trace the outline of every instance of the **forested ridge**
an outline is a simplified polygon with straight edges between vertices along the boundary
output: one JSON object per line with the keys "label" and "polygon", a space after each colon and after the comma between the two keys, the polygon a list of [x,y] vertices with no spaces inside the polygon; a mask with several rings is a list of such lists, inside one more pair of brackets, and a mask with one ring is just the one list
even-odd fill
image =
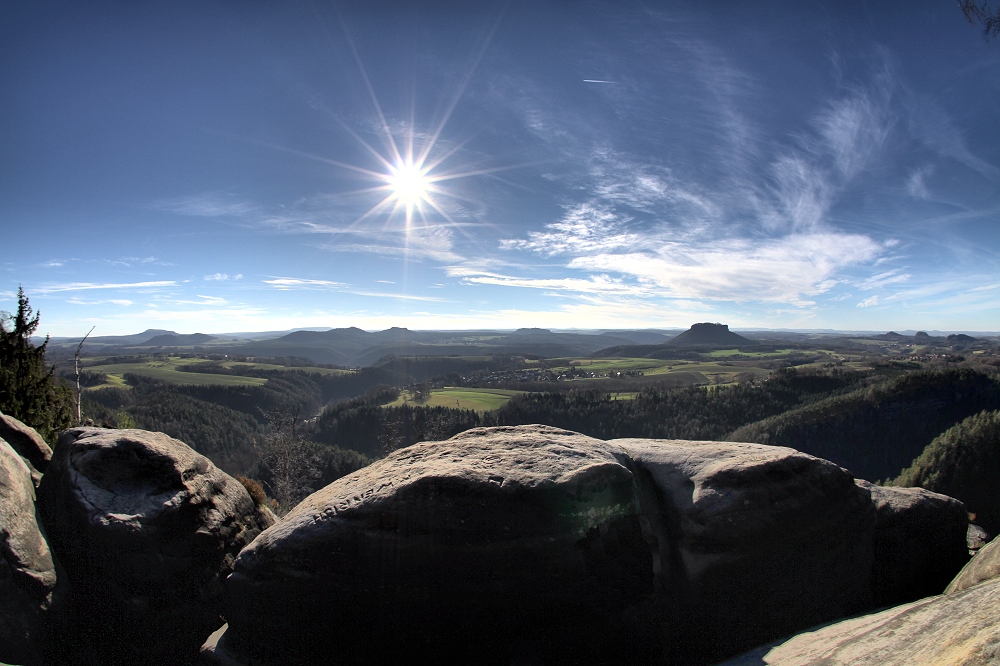
{"label": "forested ridge", "polygon": [[1000,384],[991,377],[967,368],[912,372],[845,394],[830,397],[806,406],[788,411],[736,430],[727,439],[790,447],[830,460],[850,470],[859,478],[878,480],[894,477],[914,460],[935,437],[959,421],[982,410],[1000,408]]}
{"label": "forested ridge", "polygon": [[1000,410],[985,410],[961,421],[936,437],[912,463],[891,484],[899,486],[917,486],[954,497],[965,503],[969,511],[977,514],[977,522],[991,534],[1000,533],[1000,496],[997,492],[997,484],[1000,477]]}
{"label": "forested ridge", "polygon": [[[543,423],[606,439],[628,437],[750,441],[790,447],[837,462],[862,478],[877,480],[896,476],[938,435],[966,417],[987,409],[1000,408],[1000,385],[990,376],[967,368],[913,371],[907,366],[885,364],[868,371],[782,369],[763,380],[751,380],[728,386],[674,388],[646,387],[624,400],[609,392],[586,390],[515,395],[503,408],[481,413],[466,409],[412,405],[383,406],[398,397],[398,390],[377,381],[387,378],[385,370],[369,368],[351,375],[321,375],[290,371],[273,373],[264,386],[174,386],[130,374],[128,390],[103,389],[90,393],[89,411],[113,425],[117,412],[129,413],[138,427],[162,431],[179,438],[228,466],[238,467],[253,458],[245,443],[268,424],[263,414],[276,411],[299,416],[303,435],[317,444],[356,451],[373,458],[419,441],[445,439],[472,427]],[[366,394],[339,402],[336,396],[364,389]]]}

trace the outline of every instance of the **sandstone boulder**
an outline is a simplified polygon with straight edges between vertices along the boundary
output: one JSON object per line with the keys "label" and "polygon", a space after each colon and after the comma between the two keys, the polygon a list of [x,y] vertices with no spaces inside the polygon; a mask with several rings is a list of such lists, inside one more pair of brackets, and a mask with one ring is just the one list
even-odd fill
{"label": "sandstone boulder", "polygon": [[226,584],[226,633],[214,635],[203,650],[213,663],[389,663],[433,660],[442,663],[709,663],[796,630],[871,607],[870,576],[874,511],[869,494],[838,466],[789,449],[737,443],[620,440],[605,442],[545,425],[475,429],[443,442],[426,442],[403,449],[316,492],[242,551]]}
{"label": "sandstone boulder", "polygon": [[[661,646],[629,642],[628,627],[655,629],[653,537],[639,515],[639,502],[628,459],[619,448],[585,436],[551,428],[504,428],[466,432],[444,443],[429,442],[408,447],[317,492],[242,551],[227,585],[227,642],[241,652],[275,663],[395,663],[405,660],[450,663],[504,662],[537,656],[543,662],[606,660],[612,647],[624,650],[626,656],[648,661]],[[335,622],[330,622],[330,609],[339,609]]]}
{"label": "sandstone boulder", "polygon": [[961,591],[979,583],[1000,576],[1000,539],[995,539],[980,549],[948,586],[945,591],[948,594]]}
{"label": "sandstone boulder", "polygon": [[32,474],[32,478],[36,489],[40,481],[41,475],[45,472],[52,453],[50,448],[36,431],[15,418],[0,412],[0,439],[4,439],[26,462]]}
{"label": "sandstone boulder", "polygon": [[28,466],[8,443],[0,438],[0,662],[12,664],[34,664],[41,663],[46,631],[46,617],[52,603],[57,581],[53,558],[36,519],[34,503],[35,491]]}
{"label": "sandstone boulder", "polygon": [[66,570],[72,589],[61,649],[72,654],[57,657],[99,663],[184,663],[211,631],[218,627],[221,585],[239,551],[270,524],[241,484],[181,442],[157,432],[74,427],[61,435],[39,490],[39,504],[53,548]]}
{"label": "sandstone boulder", "polygon": [[968,514],[963,504],[955,499],[920,488],[879,487],[865,481],[857,481],[858,485],[869,491],[876,509],[876,526],[874,536],[874,559],[872,583],[875,606],[893,606],[941,593],[969,559],[967,542]]}
{"label": "sandstone boulder", "polygon": [[631,457],[647,481],[642,484],[644,513],[657,528],[661,546],[662,571],[671,573],[666,592],[669,605],[681,608],[675,619],[674,662],[684,664],[713,662],[786,634],[871,608],[870,578],[874,513],[868,491],[857,487],[852,476],[837,465],[787,448],[735,443],[624,439],[608,442],[620,445]]}
{"label": "sandstone boulder", "polygon": [[723,666],[908,666],[928,664],[955,666],[983,666],[1000,662],[1000,579],[994,579],[956,593],[931,597],[873,614],[850,619],[800,634],[775,646],[764,647],[727,662]]}

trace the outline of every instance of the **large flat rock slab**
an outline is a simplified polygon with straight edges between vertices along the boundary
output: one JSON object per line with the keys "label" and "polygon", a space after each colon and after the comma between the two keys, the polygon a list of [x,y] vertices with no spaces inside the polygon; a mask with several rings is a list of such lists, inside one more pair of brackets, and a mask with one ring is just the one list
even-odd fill
{"label": "large flat rock slab", "polygon": [[850,619],[796,636],[776,646],[761,649],[728,662],[723,666],[912,666],[918,664],[938,664],[952,666],[984,666],[1000,662],[1000,580],[995,579],[957,593],[932,597],[896,607],[874,614]]}
{"label": "large flat rock slab", "polygon": [[196,652],[203,638],[219,625],[222,585],[239,551],[273,522],[254,502],[243,486],[185,444],[162,433],[94,428],[75,428],[62,432],[39,490],[39,503],[50,541],[69,578],[73,592],[60,635],[64,652],[98,663],[179,663]]}
{"label": "large flat rock slab", "polygon": [[947,593],[959,592],[984,581],[990,580],[1000,576],[1000,539],[995,539],[979,550],[960,572],[949,584],[945,591]]}

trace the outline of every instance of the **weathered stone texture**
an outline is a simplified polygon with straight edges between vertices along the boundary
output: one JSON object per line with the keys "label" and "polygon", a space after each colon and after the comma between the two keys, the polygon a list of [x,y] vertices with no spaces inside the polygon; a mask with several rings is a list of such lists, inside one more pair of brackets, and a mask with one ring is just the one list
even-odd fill
{"label": "weathered stone texture", "polygon": [[1000,622],[997,611],[1000,607],[1000,579],[993,579],[957,593],[931,597],[876,613],[847,620],[798,635],[778,645],[762,648],[727,662],[722,666],[905,666],[938,664],[952,666],[984,666],[1000,663]]}
{"label": "weathered stone texture", "polygon": [[98,663],[168,663],[197,652],[198,644],[218,625],[222,580],[230,572],[237,553],[272,522],[255,505],[244,487],[186,445],[163,434],[136,430],[76,428],[62,432],[39,490],[39,504],[53,548],[66,570],[72,587],[71,607],[65,619],[63,650],[88,654]]}
{"label": "weathered stone texture", "polygon": [[32,475],[33,484],[38,487],[41,475],[45,472],[52,454],[51,449],[36,431],[15,418],[0,412],[0,439],[4,439],[25,461]]}
{"label": "weathered stone texture", "polygon": [[317,492],[243,550],[226,585],[228,630],[205,647],[216,663],[251,658],[268,663],[342,663],[414,661],[497,663],[709,663],[767,640],[869,607],[874,509],[869,494],[838,466],[789,449],[736,443],[623,440],[606,442],[542,425],[471,430],[447,441],[410,446]]}

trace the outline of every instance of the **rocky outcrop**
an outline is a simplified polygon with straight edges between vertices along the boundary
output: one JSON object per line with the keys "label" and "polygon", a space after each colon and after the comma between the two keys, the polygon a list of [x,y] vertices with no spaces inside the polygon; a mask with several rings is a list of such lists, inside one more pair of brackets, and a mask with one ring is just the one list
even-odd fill
{"label": "rocky outcrop", "polygon": [[911,666],[917,664],[946,664],[950,666],[982,666],[1000,663],[1000,621],[996,612],[1000,605],[1000,579],[994,579],[956,593],[931,597],[876,613],[847,620],[798,635],[778,645],[764,647],[727,662],[722,666]]}
{"label": "rocky outcrop", "polygon": [[788,449],[736,443],[619,440],[605,442],[543,425],[470,430],[445,442],[428,442],[405,448],[315,493],[242,551],[226,584],[227,631],[206,643],[205,652],[216,663],[378,663],[431,660],[443,663],[709,663],[787,633],[871,607],[870,576],[875,515],[869,494],[837,465]]}
{"label": "rocky outcrop", "polygon": [[28,467],[23,460],[7,442],[0,440],[0,662],[11,664],[41,664],[46,631],[46,621],[56,589],[57,577],[53,559],[36,519],[34,503],[35,490]]}
{"label": "rocky outcrop", "polygon": [[57,663],[182,663],[218,625],[221,585],[239,551],[272,522],[255,505],[244,487],[186,445],[163,434],[141,431],[75,427],[61,434],[39,490],[39,505],[52,546],[65,568],[73,591],[59,633],[61,643],[53,647]]}
{"label": "rocky outcrop", "polygon": [[671,548],[661,550],[662,570],[672,572],[668,587],[669,604],[680,609],[675,618],[673,663],[687,664],[712,662],[810,625],[856,613],[871,607],[870,579],[874,514],[869,493],[855,485],[853,477],[837,465],[787,448],[735,443],[624,439],[608,442],[622,446],[638,466],[648,520],[659,527],[658,537]]}
{"label": "rocky outcrop", "polygon": [[40,481],[41,475],[45,472],[52,454],[51,449],[36,431],[15,418],[0,412],[0,439],[4,440],[23,458],[32,474],[32,478],[36,489]]}
{"label": "rocky outcrop", "polygon": [[893,606],[941,593],[969,558],[967,542],[968,514],[963,504],[955,499],[920,488],[880,487],[865,481],[857,481],[858,485],[870,492],[876,511],[876,527],[874,535],[874,563],[872,571],[872,589],[876,606]]}
{"label": "rocky outcrop", "polygon": [[984,581],[1000,577],[1000,539],[995,539],[979,550],[976,554],[951,582],[946,589],[946,593],[958,592]]}

